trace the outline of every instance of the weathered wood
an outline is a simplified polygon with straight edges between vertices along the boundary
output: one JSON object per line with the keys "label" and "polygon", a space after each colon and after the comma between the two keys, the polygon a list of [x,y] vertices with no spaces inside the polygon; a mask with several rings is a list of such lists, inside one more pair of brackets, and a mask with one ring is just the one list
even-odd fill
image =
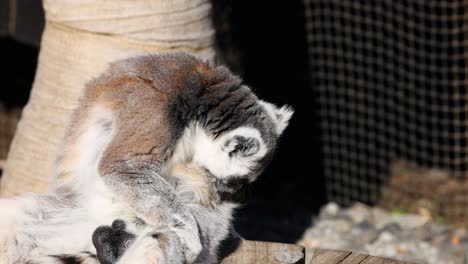
{"label": "weathered wood", "polygon": [[239,245],[235,250],[235,251],[222,260],[222,264],[297,264],[305,264],[305,251],[304,247],[298,245],[255,241],[242,240]]}
{"label": "weathered wood", "polygon": [[360,263],[360,264],[366,259],[370,257],[370,256],[362,254],[354,253],[352,253],[346,257],[342,262],[342,264],[353,264]]}
{"label": "weathered wood", "polygon": [[342,261],[351,254],[351,252],[339,251],[332,251],[320,249],[316,249],[318,250],[314,250],[314,255],[312,259],[311,263],[315,264],[315,263],[319,264],[324,263],[339,263]]}
{"label": "weathered wood", "polygon": [[[305,251],[304,247],[298,245],[277,243],[243,240],[232,240],[228,250],[227,256],[222,260],[222,264],[305,264]],[[308,259],[308,264],[412,264],[408,262],[389,259],[344,251],[320,249],[315,249],[310,251],[313,256],[310,261]]]}
{"label": "weathered wood", "polygon": [[363,254],[354,253],[343,251],[316,249],[313,253],[314,255],[312,259],[309,264],[370,264],[411,264],[408,262],[400,261],[378,257],[371,256]]}

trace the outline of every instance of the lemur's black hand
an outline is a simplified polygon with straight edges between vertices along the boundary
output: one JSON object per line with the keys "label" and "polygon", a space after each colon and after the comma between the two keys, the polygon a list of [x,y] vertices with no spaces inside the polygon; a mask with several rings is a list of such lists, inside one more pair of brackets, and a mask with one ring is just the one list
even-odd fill
{"label": "lemur's black hand", "polygon": [[110,264],[115,263],[120,256],[122,256],[126,249],[132,244],[135,239],[134,235],[129,233],[125,231],[126,226],[125,222],[118,219],[113,221],[112,226],[101,226],[97,228],[94,232],[92,236],[92,242],[96,249],[97,253],[97,258],[101,264]]}

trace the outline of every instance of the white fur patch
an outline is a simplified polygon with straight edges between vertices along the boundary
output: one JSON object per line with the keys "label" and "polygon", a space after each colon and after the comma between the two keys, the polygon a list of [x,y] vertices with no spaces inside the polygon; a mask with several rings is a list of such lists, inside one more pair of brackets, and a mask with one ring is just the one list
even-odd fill
{"label": "white fur patch", "polygon": [[75,194],[80,194],[76,197],[78,205],[87,209],[90,216],[101,223],[110,224],[117,216],[121,219],[129,219],[134,216],[129,214],[130,210],[121,203],[116,202],[113,194],[103,181],[99,173],[99,162],[104,151],[114,136],[114,131],[107,129],[104,124],[113,121],[112,111],[102,106],[96,106],[90,112],[88,117],[83,125],[79,127],[81,133],[72,145],[67,149],[62,167],[56,168],[59,172],[64,170],[70,176],[61,181],[56,181],[56,189],[63,188],[73,190]]}
{"label": "white fur patch", "polygon": [[25,263],[29,260],[38,260],[49,255],[68,254],[76,254],[82,251],[88,251],[92,252],[94,248],[91,243],[90,238],[93,231],[100,223],[94,222],[85,209],[81,208],[74,208],[72,204],[67,204],[66,201],[62,201],[51,195],[45,195],[28,194],[12,199],[0,199],[0,211],[10,214],[3,214],[0,223],[0,263]]}
{"label": "white fur patch", "polygon": [[[184,132],[176,147],[171,164],[190,163],[195,167],[200,167],[205,168],[209,171],[216,177],[221,178],[225,178],[229,176],[241,176],[250,173],[253,165],[259,160],[265,156],[268,150],[258,130],[250,127],[240,127],[226,133],[217,138],[210,135],[204,128],[197,124],[191,124]],[[239,155],[230,157],[229,152],[224,149],[226,142],[235,136],[242,136],[246,138],[252,137],[257,139],[259,143],[259,150],[254,154],[246,157]]]}

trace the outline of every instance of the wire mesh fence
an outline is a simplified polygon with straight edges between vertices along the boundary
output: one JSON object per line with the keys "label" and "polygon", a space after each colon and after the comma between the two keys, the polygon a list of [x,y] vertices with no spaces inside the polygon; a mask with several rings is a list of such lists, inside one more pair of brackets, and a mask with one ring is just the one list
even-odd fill
{"label": "wire mesh fence", "polygon": [[[403,183],[391,180],[391,166],[400,160],[412,167],[421,167],[429,174],[433,169],[447,173],[446,183],[451,179],[462,180],[468,173],[468,120],[468,96],[466,82],[467,73],[468,21],[468,1],[458,0],[445,1],[435,0],[380,0],[366,1],[344,0],[304,0],[306,13],[306,23],[313,88],[318,98],[321,123],[324,171],[327,183],[328,198],[346,205],[356,201],[376,204],[382,196],[382,189],[392,183],[392,190],[407,188],[412,197],[423,197],[418,191],[434,184],[423,180],[425,176],[420,176],[420,181],[408,181]],[[386,201],[388,206],[399,206],[399,202]],[[468,203],[468,192],[460,199]],[[444,199],[442,195],[434,195],[430,199]]]}

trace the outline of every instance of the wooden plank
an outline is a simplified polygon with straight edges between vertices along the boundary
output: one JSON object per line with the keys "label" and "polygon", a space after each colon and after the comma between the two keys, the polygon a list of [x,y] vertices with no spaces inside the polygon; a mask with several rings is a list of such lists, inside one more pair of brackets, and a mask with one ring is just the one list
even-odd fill
{"label": "wooden plank", "polygon": [[365,260],[360,263],[361,264],[385,264],[386,262],[386,260],[384,259],[371,256],[369,256],[369,257],[365,259]]}
{"label": "wooden plank", "polygon": [[413,264],[408,262],[391,259],[389,259],[378,257],[372,256],[368,256],[364,261],[359,264]]}
{"label": "wooden plank", "polygon": [[340,264],[361,264],[365,259],[369,257],[370,256],[362,254],[356,253],[352,253],[345,258]]}
{"label": "wooden plank", "polygon": [[384,258],[366,255],[364,254],[354,253],[343,251],[332,250],[316,249],[313,254],[314,256],[309,264],[370,264],[411,264],[407,262]]}
{"label": "wooden plank", "polygon": [[[297,245],[267,242],[240,240],[233,240],[226,253],[222,255],[228,255],[220,262],[223,264],[305,264],[305,248]],[[389,259],[344,251],[320,249],[311,250],[313,256],[308,264],[410,264],[412,263]]]}
{"label": "wooden plank", "polygon": [[304,247],[298,245],[267,242],[241,240],[235,251],[223,259],[222,264],[298,264],[305,264],[305,251]]}
{"label": "wooden plank", "polygon": [[351,252],[339,251],[331,250],[317,249],[315,250],[314,251],[314,255],[312,259],[310,264],[333,264],[340,263],[351,254]]}

